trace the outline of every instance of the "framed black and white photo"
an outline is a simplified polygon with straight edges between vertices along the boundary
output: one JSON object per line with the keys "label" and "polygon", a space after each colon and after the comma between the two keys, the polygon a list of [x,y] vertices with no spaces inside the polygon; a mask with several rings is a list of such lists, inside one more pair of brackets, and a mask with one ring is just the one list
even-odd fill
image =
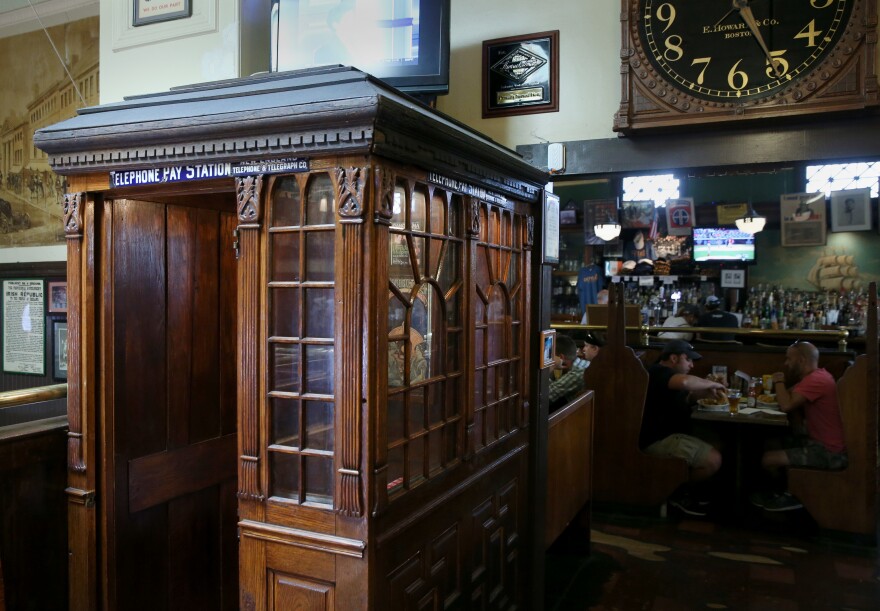
{"label": "framed black and white photo", "polygon": [[67,282],[48,282],[48,312],[53,313],[67,313]]}
{"label": "framed black and white photo", "polygon": [[192,14],[192,0],[133,0],[133,26],[138,26],[190,17]]}
{"label": "framed black and white photo", "polygon": [[870,188],[862,188],[860,189],[851,189],[831,192],[831,232],[863,231],[871,229],[872,221]]}
{"label": "framed black and white photo", "polygon": [[68,379],[68,329],[66,321],[55,320],[52,324],[53,350],[53,377],[56,379]]}
{"label": "framed black and white photo", "polygon": [[555,352],[556,330],[550,329],[541,332],[541,341],[542,359],[541,368],[545,369],[553,367],[555,360]]}
{"label": "framed black and white photo", "polygon": [[781,243],[783,247],[800,246],[815,246],[826,245],[826,200],[823,191],[814,193],[798,193],[784,194],[780,196],[781,238]]}
{"label": "framed black and white photo", "polygon": [[721,271],[720,284],[722,288],[745,288],[745,270],[723,269]]}
{"label": "framed black and white photo", "polygon": [[37,375],[41,376],[45,375],[46,360],[45,347],[45,285],[43,279],[11,279],[2,281],[3,325],[2,329],[3,347],[3,371],[7,373],[16,373]]}

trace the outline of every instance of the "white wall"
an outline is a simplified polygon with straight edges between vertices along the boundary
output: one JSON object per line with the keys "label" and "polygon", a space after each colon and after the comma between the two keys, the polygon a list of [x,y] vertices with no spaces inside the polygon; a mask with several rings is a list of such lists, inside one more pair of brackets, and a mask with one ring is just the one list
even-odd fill
{"label": "white wall", "polygon": [[172,87],[245,76],[268,69],[269,0],[192,0],[192,17],[136,27],[132,25],[132,2],[128,0],[100,0],[101,28],[101,71],[100,90],[102,103],[117,101],[126,96],[164,91]]}
{"label": "white wall", "polygon": [[[620,101],[620,0],[451,0],[451,83],[449,95],[438,98],[439,109],[509,147],[546,141],[565,141],[613,137],[613,116]],[[560,55],[560,103],[558,112],[526,115],[516,117],[483,119],[481,98],[482,42],[490,39],[541,32],[559,29]]]}

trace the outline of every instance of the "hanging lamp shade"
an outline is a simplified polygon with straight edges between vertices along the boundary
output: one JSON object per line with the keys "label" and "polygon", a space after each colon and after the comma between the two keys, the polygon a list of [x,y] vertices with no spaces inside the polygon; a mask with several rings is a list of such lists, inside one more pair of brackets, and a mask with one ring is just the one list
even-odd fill
{"label": "hanging lamp shade", "polygon": [[748,205],[748,209],[743,217],[736,219],[736,226],[742,231],[753,235],[763,230],[766,222],[765,218],[757,214],[750,201]]}
{"label": "hanging lamp shade", "polygon": [[617,218],[617,211],[615,207],[613,216],[610,210],[606,210],[607,217],[605,221],[603,222],[596,223],[593,228],[594,234],[601,239],[607,242],[613,240],[618,237],[621,231],[621,226]]}

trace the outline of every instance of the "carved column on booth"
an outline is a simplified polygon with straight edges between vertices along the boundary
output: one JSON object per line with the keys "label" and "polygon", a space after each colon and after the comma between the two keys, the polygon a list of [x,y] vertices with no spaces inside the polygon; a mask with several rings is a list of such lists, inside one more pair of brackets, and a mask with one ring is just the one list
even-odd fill
{"label": "carved column on booth", "polygon": [[[521,327],[522,336],[521,347],[522,353],[521,358],[523,363],[530,363],[532,345],[531,300],[525,302],[526,306],[523,312],[523,319]],[[525,224],[523,246],[524,270],[531,270],[534,241],[534,233],[535,219],[533,215],[527,215]],[[530,386],[531,376],[525,375],[522,382],[523,386],[522,390],[524,399],[522,408],[520,426],[528,426],[529,418],[531,390]],[[524,295],[533,295],[532,275],[529,271],[523,274],[523,285]]]}
{"label": "carved column on booth", "polygon": [[240,360],[238,378],[238,444],[240,457],[238,470],[239,498],[257,501],[264,499],[260,476],[259,396],[260,378],[259,357],[260,317],[262,288],[259,283],[260,273],[260,250],[262,218],[262,197],[263,175],[241,177],[236,180],[237,193],[238,231],[238,319],[239,323],[238,352]]}
{"label": "carved column on booth", "polygon": [[[389,267],[389,231],[393,214],[393,206],[395,183],[395,173],[389,166],[374,167],[373,178],[375,209],[373,215],[374,227],[371,248],[374,263],[371,267],[374,277],[369,286],[375,288],[368,311],[387,313],[388,303]],[[373,483],[373,514],[380,514],[388,505],[388,468],[387,409],[370,410],[375,416],[375,465]],[[387,368],[388,332],[387,316],[378,315],[368,323],[367,335],[375,342],[372,347],[377,370],[376,383],[368,385],[370,395],[368,399],[375,405],[386,405],[388,394],[387,375],[379,375],[383,367]]]}
{"label": "carved column on booth", "polygon": [[479,252],[478,244],[481,232],[480,201],[472,196],[465,199],[468,216],[465,229],[466,236],[465,249],[465,259],[470,267],[469,273],[465,276],[470,279],[470,283],[465,294],[467,299],[465,306],[465,327],[468,331],[468,344],[466,370],[470,374],[466,376],[467,382],[467,391],[465,396],[470,399],[466,402],[465,425],[465,442],[464,455],[465,459],[474,455],[476,451],[477,445],[474,410],[475,377],[473,374],[476,369],[474,344],[476,323],[475,315],[476,309],[476,300],[480,298],[476,288],[476,268]]}
{"label": "carved column on booth", "polygon": [[339,490],[337,510],[342,515],[361,518],[364,506],[361,469],[362,403],[363,356],[365,352],[362,339],[363,299],[363,218],[365,206],[365,190],[369,174],[369,168],[336,168],[336,197],[339,219],[339,236],[336,248],[336,299],[337,303],[335,327],[338,347],[335,354],[338,386],[337,397],[339,432]]}
{"label": "carved column on booth", "polygon": [[68,426],[68,486],[65,491],[68,498],[69,579],[69,605],[71,609],[89,609],[98,607],[97,552],[97,518],[95,505],[97,469],[95,462],[96,432],[96,407],[95,394],[98,378],[95,350],[95,324],[97,320],[95,311],[94,244],[94,203],[87,201],[86,192],[66,193],[62,201],[64,227],[67,244],[68,320],[68,395],[67,400]]}

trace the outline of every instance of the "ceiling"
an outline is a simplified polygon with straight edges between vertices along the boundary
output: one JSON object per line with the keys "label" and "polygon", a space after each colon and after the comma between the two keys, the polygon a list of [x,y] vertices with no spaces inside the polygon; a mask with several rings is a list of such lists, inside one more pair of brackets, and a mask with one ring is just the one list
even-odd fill
{"label": "ceiling", "polygon": [[[39,20],[47,27],[89,16],[98,15],[100,0],[29,0],[0,0],[0,38],[38,29],[40,28]],[[35,17],[34,10],[39,14],[40,20]]]}

